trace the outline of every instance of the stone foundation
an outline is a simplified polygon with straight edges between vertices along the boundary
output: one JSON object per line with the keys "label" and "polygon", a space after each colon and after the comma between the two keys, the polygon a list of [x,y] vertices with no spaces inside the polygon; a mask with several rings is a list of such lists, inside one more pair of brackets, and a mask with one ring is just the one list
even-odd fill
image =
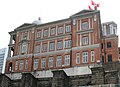
{"label": "stone foundation", "polygon": [[111,84],[120,84],[120,63],[118,62],[114,62],[116,63],[110,63],[102,64],[102,66],[98,66],[96,68],[95,66],[91,68],[92,74],[81,75],[73,76],[67,76],[67,74],[62,70],[56,70],[52,71],[53,75],[53,77],[45,78],[35,78],[32,74],[28,73],[22,73],[22,78],[17,80],[12,80],[5,75],[3,74],[0,75],[0,87],[74,87],[94,85]]}

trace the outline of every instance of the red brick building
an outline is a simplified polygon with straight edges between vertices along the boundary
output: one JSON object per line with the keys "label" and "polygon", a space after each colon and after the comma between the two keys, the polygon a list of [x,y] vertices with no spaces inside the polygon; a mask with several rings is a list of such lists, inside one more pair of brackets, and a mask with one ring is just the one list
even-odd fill
{"label": "red brick building", "polygon": [[[67,74],[71,75],[75,75],[79,74],[79,72],[82,74],[87,74],[92,72],[89,69],[88,65],[93,65],[97,62],[108,62],[117,61],[118,59],[118,37],[116,34],[116,28],[114,33],[112,35],[111,33],[106,35],[106,33],[102,33],[102,28],[101,24],[100,11],[96,10],[83,10],[65,19],[56,21],[42,24],[34,24],[36,23],[28,24],[26,23],[17,28],[13,31],[9,32],[10,36],[10,42],[8,46],[9,46],[8,57],[6,62],[6,66],[5,73],[9,76],[10,72],[14,73],[14,78],[19,78],[21,72],[30,72],[32,73],[37,72],[38,74],[38,78],[44,76],[42,77],[47,77],[52,76],[51,70],[62,69],[64,69]],[[108,45],[110,41],[110,46],[108,49],[107,45]],[[104,25],[107,23],[103,24]]]}

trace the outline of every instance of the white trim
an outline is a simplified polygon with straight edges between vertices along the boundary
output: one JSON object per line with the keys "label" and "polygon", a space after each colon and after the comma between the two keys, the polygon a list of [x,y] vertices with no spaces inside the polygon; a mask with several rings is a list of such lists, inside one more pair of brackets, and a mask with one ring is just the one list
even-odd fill
{"label": "white trim", "polygon": [[91,29],[91,24],[90,26],[91,22],[90,24],[90,19],[89,17],[88,22],[89,29]]}
{"label": "white trim", "polygon": [[34,54],[34,57],[44,56],[57,54],[67,53],[71,53],[70,52],[71,49],[66,49],[68,50],[61,50],[49,52],[42,53]]}
{"label": "white trim", "polygon": [[92,49],[100,47],[100,44],[94,44],[92,45],[82,46],[76,47],[72,47],[73,52],[75,50],[81,50]]}
{"label": "white trim", "polygon": [[81,24],[82,26],[81,18],[80,20],[80,27],[79,25],[80,29],[81,32],[82,28],[81,30],[82,27]]}
{"label": "white trim", "polygon": [[80,46],[82,46],[82,35],[80,33]]}
{"label": "white trim", "polygon": [[89,31],[89,45],[91,45],[91,33]]}

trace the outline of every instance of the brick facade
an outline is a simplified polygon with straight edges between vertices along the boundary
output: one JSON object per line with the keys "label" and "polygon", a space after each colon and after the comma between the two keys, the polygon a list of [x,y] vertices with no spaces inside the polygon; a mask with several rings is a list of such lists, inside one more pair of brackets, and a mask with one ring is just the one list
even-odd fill
{"label": "brick facade", "polygon": [[[112,46],[111,50],[105,48],[107,54],[112,54],[113,58],[112,61],[117,61],[118,57],[118,49],[117,51],[118,43],[118,37],[108,38],[103,39],[101,32],[102,32],[101,25],[100,12],[98,11],[83,10],[78,13],[71,16],[67,19],[65,19],[57,21],[44,24],[34,25],[36,24],[24,24],[10,32],[9,33],[11,37],[10,40],[9,46],[8,57],[6,62],[6,66],[5,73],[7,74],[13,72],[30,72],[46,70],[53,69],[61,69],[74,67],[79,66],[86,66],[91,64],[95,64],[96,62],[101,61],[101,56],[105,54],[101,48],[101,43],[105,42],[105,44],[109,41],[111,41],[112,45]],[[79,53],[80,55],[78,59],[78,61],[75,54]],[[13,51],[13,55],[11,55],[11,51]],[[79,61],[79,64],[75,62]],[[52,67],[49,66],[50,63]],[[52,59],[50,61],[49,57],[50,58]],[[11,42],[14,41],[14,43]],[[109,62],[107,61],[106,61],[104,62]]]}

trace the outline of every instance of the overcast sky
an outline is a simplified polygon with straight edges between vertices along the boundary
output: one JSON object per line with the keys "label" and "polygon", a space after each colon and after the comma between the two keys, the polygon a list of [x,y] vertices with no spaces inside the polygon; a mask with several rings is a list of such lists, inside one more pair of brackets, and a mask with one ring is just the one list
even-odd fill
{"label": "overcast sky", "polygon": [[[8,46],[9,41],[10,37],[8,33],[8,32],[12,31],[17,27],[23,24],[24,23],[32,23],[33,21],[38,19],[38,17],[41,17],[42,21],[42,23],[50,22],[51,21],[55,21],[61,19],[67,18],[71,15],[76,13],[84,9],[88,9],[88,5],[91,5],[91,0],[0,0],[0,30],[1,28],[0,35],[0,48],[3,48]],[[100,3],[100,7],[98,9],[100,10],[101,14],[101,22],[105,22],[112,21],[116,22],[118,25],[118,36],[120,33],[120,13],[119,11],[120,7],[119,0],[93,0],[94,2],[99,3]]]}

